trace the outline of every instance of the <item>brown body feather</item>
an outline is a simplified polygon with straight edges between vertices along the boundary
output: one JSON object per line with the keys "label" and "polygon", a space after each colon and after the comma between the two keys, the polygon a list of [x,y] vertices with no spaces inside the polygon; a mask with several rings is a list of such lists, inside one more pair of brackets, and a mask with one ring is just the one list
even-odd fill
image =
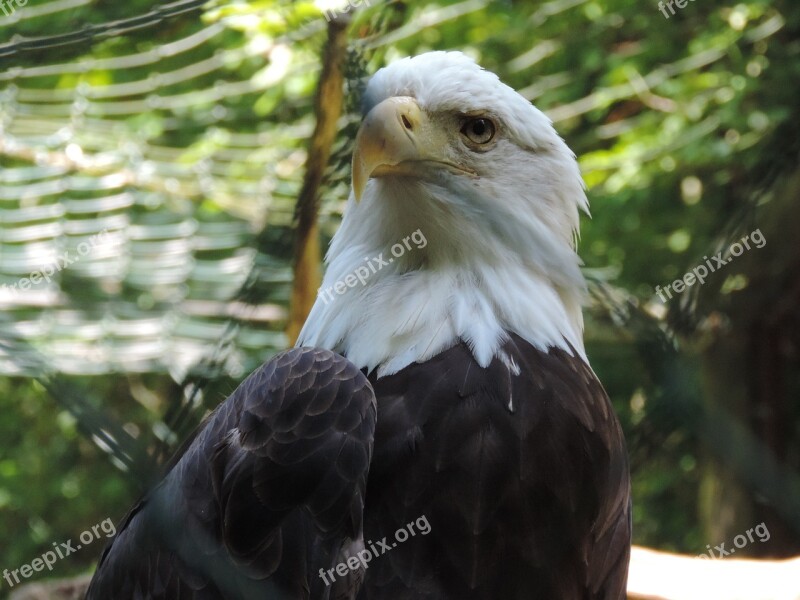
{"label": "brown body feather", "polygon": [[295,349],[282,353],[252,374],[209,418],[157,488],[141,501],[124,520],[113,542],[106,548],[87,594],[87,600],[251,600],[333,599],[352,590],[326,586],[316,571],[335,563],[341,549],[360,536],[366,483],[376,417],[374,393],[364,374],[339,355],[320,349]]}
{"label": "brown body feather", "polygon": [[[422,364],[413,364],[394,375],[370,381],[344,358],[324,350],[298,349],[284,353],[251,375],[205,424],[161,484],[131,512],[103,557],[87,597],[91,600],[171,599],[455,600],[623,600],[630,546],[630,488],[624,438],[607,396],[591,369],[582,360],[556,348],[544,353],[512,334],[503,349],[517,369],[497,359],[482,369],[463,342]],[[367,546],[385,538],[392,549],[372,558],[368,569],[325,584],[317,571],[334,568],[362,533]],[[394,545],[396,531],[424,517],[431,529]]]}
{"label": "brown body feather", "polygon": [[497,358],[484,370],[477,365],[465,343],[461,343],[425,363],[412,365],[394,375],[372,381],[378,401],[378,424],[375,436],[375,449],[368,485],[364,540],[393,539],[396,530],[424,514],[431,526],[430,534],[413,536],[371,564],[359,600],[624,600],[630,547],[630,489],[626,448],[621,430],[604,389],[587,364],[559,349],[541,352],[513,334],[502,348],[520,369],[517,376]]}

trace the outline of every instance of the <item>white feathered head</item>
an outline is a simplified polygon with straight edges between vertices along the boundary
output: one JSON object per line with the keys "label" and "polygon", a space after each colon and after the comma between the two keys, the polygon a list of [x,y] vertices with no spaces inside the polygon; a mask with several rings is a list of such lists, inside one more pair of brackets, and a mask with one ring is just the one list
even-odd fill
{"label": "white feathered head", "polygon": [[[589,210],[576,158],[556,132],[548,118],[523,97],[461,52],[432,52],[398,61],[374,74],[365,91],[364,118],[355,143],[353,159],[353,189],[342,224],[330,247],[324,287],[341,279],[366,257],[387,249],[418,229],[428,240],[424,248],[406,252],[369,280],[333,303],[317,303],[301,336],[301,342],[322,344],[364,358],[356,364],[392,364],[387,373],[414,360],[422,360],[462,339],[469,343],[481,364],[486,364],[504,338],[504,331],[514,331],[538,346],[572,346],[582,352],[581,304],[586,290],[575,248],[580,210]],[[383,312],[386,341],[375,356],[355,347],[365,328],[376,327],[375,302],[395,313]]]}

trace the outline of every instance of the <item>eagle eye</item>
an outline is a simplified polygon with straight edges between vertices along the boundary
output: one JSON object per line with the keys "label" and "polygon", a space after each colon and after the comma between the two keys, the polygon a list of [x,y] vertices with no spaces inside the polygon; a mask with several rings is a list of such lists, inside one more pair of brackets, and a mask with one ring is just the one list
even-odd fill
{"label": "eagle eye", "polygon": [[482,117],[468,119],[461,128],[461,133],[471,142],[475,144],[482,145],[486,144],[494,138],[496,130],[495,124],[490,119]]}

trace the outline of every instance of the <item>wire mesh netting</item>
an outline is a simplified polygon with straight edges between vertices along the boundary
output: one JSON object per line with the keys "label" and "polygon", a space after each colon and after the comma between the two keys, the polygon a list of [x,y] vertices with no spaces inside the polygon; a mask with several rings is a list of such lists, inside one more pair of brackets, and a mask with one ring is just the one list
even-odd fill
{"label": "wire mesh netting", "polygon": [[[309,108],[326,24],[318,8],[305,3],[136,3],[100,10],[81,0],[62,0],[21,7],[1,21],[0,79],[0,305],[5,309],[0,334],[30,342],[59,372],[84,374],[124,371],[170,371],[179,379],[225,332],[232,317],[240,322],[229,366],[238,375],[264,358],[264,350],[282,347],[290,271],[287,236],[313,118]],[[723,60],[733,43],[760,44],[781,28],[782,18],[766,14],[758,26],[644,74],[630,71],[624,81],[604,86],[576,99],[568,68],[545,74],[520,90],[533,101],[545,97],[549,116],[566,127],[579,116],[634,97],[667,111],[672,101],[651,91],[657,86]],[[397,6],[371,6],[353,44],[354,51],[380,56],[435,32],[444,23],[469,31],[475,18],[494,18],[485,1],[469,0],[444,6],[418,7],[411,18],[396,16]],[[526,20],[476,41],[478,51],[503,42],[519,49],[506,71],[524,76],[564,48],[558,39],[528,41],[521,34],[557,16],[579,18],[588,5],[584,0],[563,0],[521,9]],[[665,143],[631,149],[610,161],[600,152],[584,157],[583,170],[624,178],[632,163],[655,160],[722,127],[720,116],[712,111]],[[345,192],[347,138],[343,134],[324,206],[325,214],[336,215]],[[606,141],[633,135],[644,117],[614,121],[599,131]],[[266,291],[255,306],[243,303],[237,294],[255,265],[258,289]],[[0,362],[0,373],[24,373],[26,368],[7,358]],[[56,18],[61,30],[42,35],[41,24]],[[271,244],[257,247],[256,235],[267,227]],[[353,112],[343,118],[343,133],[353,121]],[[608,31],[619,25],[609,20]]]}

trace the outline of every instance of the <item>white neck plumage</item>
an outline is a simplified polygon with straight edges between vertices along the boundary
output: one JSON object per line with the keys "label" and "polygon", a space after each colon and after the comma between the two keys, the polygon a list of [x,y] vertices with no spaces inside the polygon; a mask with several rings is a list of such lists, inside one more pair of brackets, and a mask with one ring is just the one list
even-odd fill
{"label": "white neck plumage", "polygon": [[478,201],[462,202],[466,190],[455,191],[407,178],[371,180],[361,204],[350,198],[343,222],[331,244],[326,260],[328,265],[318,297],[298,340],[298,345],[323,347],[342,353],[360,368],[378,369],[378,376],[393,374],[409,364],[426,360],[464,340],[482,367],[498,356],[516,370],[500,350],[508,332],[513,332],[543,351],[555,346],[584,357],[581,307],[586,290],[570,235],[534,214],[507,215],[500,211],[480,211]]}

